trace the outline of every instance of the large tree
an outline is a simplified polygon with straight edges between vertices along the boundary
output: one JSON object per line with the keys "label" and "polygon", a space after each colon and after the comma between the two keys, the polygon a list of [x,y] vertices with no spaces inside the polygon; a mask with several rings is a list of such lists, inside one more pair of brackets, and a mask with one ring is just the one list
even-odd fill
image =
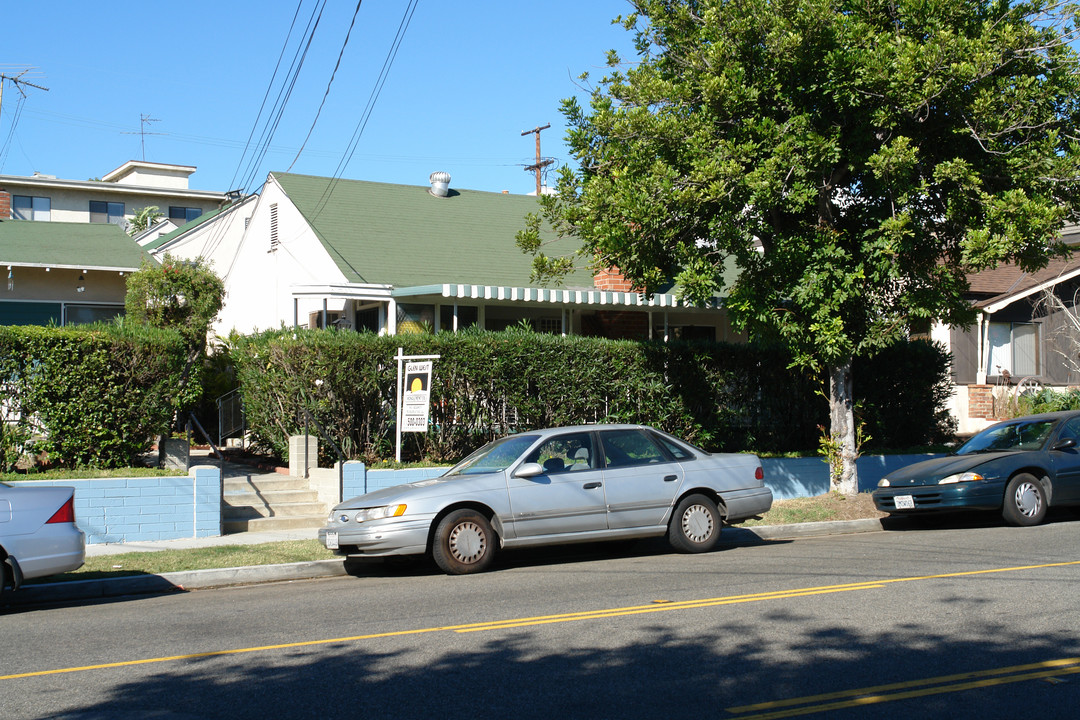
{"label": "large tree", "polygon": [[[975,316],[963,297],[969,273],[1007,261],[1035,270],[1060,251],[1059,229],[1076,214],[1080,153],[1076,130],[1080,68],[1072,48],[1074,7],[1043,2],[964,0],[636,0],[631,15],[615,20],[635,34],[637,62],[627,64],[612,51],[607,75],[593,88],[587,109],[571,98],[562,107],[577,168],[562,168],[557,194],[542,199],[542,214],[556,232],[581,238],[581,257],[595,267],[616,266],[638,287],[652,293],[674,278],[684,298],[698,303],[723,290],[732,320],[754,335],[779,337],[791,349],[796,364],[827,377],[831,416],[830,441],[839,452],[832,483],[844,493],[856,492],[856,433],[852,400],[852,359],[873,352],[932,320],[968,325]],[[545,256],[538,215],[529,217],[518,243],[534,255],[534,280],[555,280],[576,262],[571,258]],[[737,265],[738,279],[725,289],[721,274],[727,262]]]}

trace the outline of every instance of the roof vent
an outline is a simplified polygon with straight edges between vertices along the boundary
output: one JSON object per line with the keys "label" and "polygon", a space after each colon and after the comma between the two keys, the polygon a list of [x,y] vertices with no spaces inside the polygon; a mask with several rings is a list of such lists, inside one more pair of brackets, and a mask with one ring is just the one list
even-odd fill
{"label": "roof vent", "polygon": [[449,190],[449,185],[451,178],[448,172],[436,171],[431,174],[429,178],[431,185],[429,192],[436,197],[447,197]]}

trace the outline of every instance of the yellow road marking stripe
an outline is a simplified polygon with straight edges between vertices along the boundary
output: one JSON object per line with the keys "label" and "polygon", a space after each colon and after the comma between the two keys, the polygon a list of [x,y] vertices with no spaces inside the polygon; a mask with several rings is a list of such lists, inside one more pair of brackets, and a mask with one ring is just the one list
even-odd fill
{"label": "yellow road marking stripe", "polygon": [[246,654],[268,651],[440,632],[470,632],[482,630],[505,629],[581,620],[586,620],[683,609],[691,609],[764,600],[793,598],[855,590],[876,589],[886,584],[950,578],[1078,565],[1080,560],[1062,562],[940,574],[906,578],[897,578],[723,597],[703,599],[666,604],[661,606],[647,605],[489,622],[415,629],[363,635],[197,653],[13,674],[0,675],[0,681],[102,669],[106,669],[202,658]]}
{"label": "yellow road marking stripe", "polygon": [[[1054,668],[1069,668],[1069,666],[1080,666],[1080,657],[1073,657],[994,669],[960,673],[932,678],[899,682],[776,701],[772,701],[727,708],[728,712],[738,714],[755,711],[776,709],[780,708],[885,692],[910,689],[927,685],[940,685],[1011,673]],[[1070,670],[1080,671],[1079,667]]]}
{"label": "yellow road marking stripe", "polygon": [[742,715],[736,720],[774,720],[808,714],[878,704],[900,700],[984,688],[1013,683],[1046,678],[1059,675],[1080,673],[1080,667],[1074,666],[1001,677],[997,677],[894,693],[886,695],[867,695],[859,694],[849,700],[787,709],[753,715]]}

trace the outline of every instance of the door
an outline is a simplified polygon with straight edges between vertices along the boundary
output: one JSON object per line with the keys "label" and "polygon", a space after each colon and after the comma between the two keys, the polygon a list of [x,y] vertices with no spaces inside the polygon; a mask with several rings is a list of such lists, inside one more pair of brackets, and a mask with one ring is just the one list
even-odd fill
{"label": "door", "polygon": [[1055,480],[1053,485],[1051,501],[1054,505],[1063,504],[1080,503],[1080,417],[1075,417],[1065,422],[1054,444],[1066,439],[1072,439],[1077,443],[1073,447],[1062,450],[1053,450],[1049,452],[1055,473]]}
{"label": "door", "polygon": [[579,533],[606,529],[606,508],[603,472],[597,468],[597,456],[594,450],[594,437],[592,432],[577,432],[555,436],[542,443],[525,457],[525,462],[539,463],[546,470],[543,474],[527,478],[511,476],[508,481],[511,510],[516,536],[520,538],[567,533]]}
{"label": "door", "polygon": [[604,480],[608,511],[608,527],[613,528],[635,528],[661,525],[681,486],[684,473],[680,464],[669,458],[647,433],[639,429],[601,431],[600,438],[605,460]]}

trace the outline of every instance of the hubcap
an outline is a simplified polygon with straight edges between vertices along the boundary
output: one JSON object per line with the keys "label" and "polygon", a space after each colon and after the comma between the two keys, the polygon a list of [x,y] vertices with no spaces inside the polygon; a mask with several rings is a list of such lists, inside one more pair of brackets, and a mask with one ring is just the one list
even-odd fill
{"label": "hubcap", "polygon": [[448,543],[451,554],[457,561],[468,564],[475,563],[484,556],[487,542],[483,529],[474,522],[464,522],[455,526],[451,532]]}
{"label": "hubcap", "polygon": [[682,517],[682,530],[686,538],[693,542],[701,543],[707,540],[713,532],[714,524],[712,513],[702,505],[692,505],[686,509]]}
{"label": "hubcap", "polygon": [[1037,514],[1040,508],[1040,498],[1038,492],[1031,483],[1026,482],[1018,486],[1015,493],[1015,502],[1018,510],[1027,517],[1032,517]]}

